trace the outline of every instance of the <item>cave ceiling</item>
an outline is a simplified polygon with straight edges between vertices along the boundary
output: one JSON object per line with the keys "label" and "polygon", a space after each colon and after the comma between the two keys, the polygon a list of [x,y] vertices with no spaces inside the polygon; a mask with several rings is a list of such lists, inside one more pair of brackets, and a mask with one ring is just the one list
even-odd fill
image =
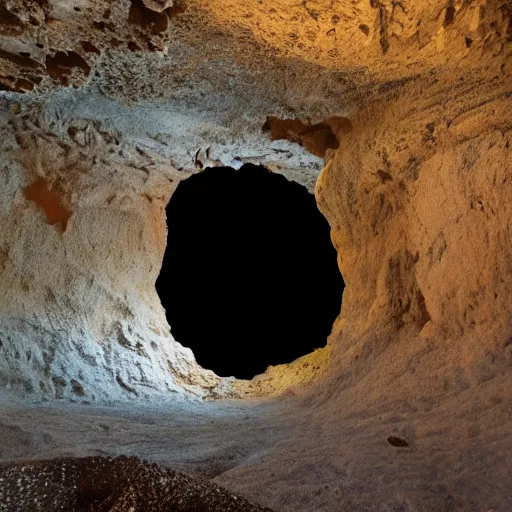
{"label": "cave ceiling", "polygon": [[[30,101],[43,100],[46,118],[69,128],[74,120],[88,120],[100,123],[104,130],[121,135],[157,161],[166,162],[186,174],[209,166],[228,165],[239,168],[244,163],[260,163],[312,189],[326,157],[308,150],[301,133],[291,127],[282,139],[272,141],[265,127],[269,116],[283,120],[297,119],[310,126],[332,119],[348,119],[367,104],[417,78],[471,73],[477,62],[467,56],[476,51],[494,55],[510,50],[510,40],[502,36],[510,31],[510,4],[504,1],[442,2],[435,0],[412,1],[354,0],[341,2],[330,0],[185,0],[163,1],[121,0],[113,3],[100,0],[8,0],[0,4],[0,88],[5,91],[30,93]],[[340,137],[348,124],[337,124],[333,130]]]}

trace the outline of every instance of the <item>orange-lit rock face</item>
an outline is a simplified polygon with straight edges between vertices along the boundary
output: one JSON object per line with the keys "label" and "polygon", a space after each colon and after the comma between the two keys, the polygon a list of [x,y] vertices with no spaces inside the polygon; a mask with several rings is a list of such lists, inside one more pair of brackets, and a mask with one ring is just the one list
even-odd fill
{"label": "orange-lit rock face", "polygon": [[89,75],[91,68],[83,58],[77,52],[58,52],[53,56],[48,56],[46,60],[46,66],[49,76],[63,85],[68,85],[70,76],[75,68],[79,69],[86,78]]}
{"label": "orange-lit rock face", "polygon": [[[406,372],[410,392],[414,394],[420,374],[434,392],[452,391],[480,383],[509,370],[511,353],[508,347],[511,324],[509,304],[512,296],[511,249],[508,219],[512,213],[512,190],[508,184],[512,162],[510,125],[512,113],[508,80],[497,79],[491,91],[485,83],[468,85],[447,75],[445,84],[414,83],[404,88],[398,99],[368,108],[353,119],[353,129],[341,142],[342,147],[323,172],[317,184],[318,204],[331,223],[333,241],[339,252],[339,265],[347,284],[342,315],[343,334],[337,340],[345,340],[354,356],[367,358],[401,339],[409,339],[401,346],[402,354],[382,374],[399,367],[418,350],[423,352],[415,373]],[[443,109],[437,105],[436,98],[443,98]],[[433,374],[431,370],[436,364],[439,370]]]}
{"label": "orange-lit rock face", "polygon": [[61,196],[56,190],[52,190],[43,178],[39,178],[32,184],[24,188],[23,192],[25,196],[29,201],[33,201],[45,214],[50,225],[56,225],[62,231],[66,231],[67,223],[72,213],[64,207]]}
{"label": "orange-lit rock face", "polygon": [[[289,140],[297,143],[307,148],[308,151],[317,156],[321,157],[325,157],[328,149],[335,149],[339,148],[339,141],[333,129],[336,130],[336,125],[342,123],[336,118],[322,123],[312,124],[308,124],[296,119],[288,119],[282,120],[274,116],[269,116],[263,130],[270,131],[272,140]],[[349,121],[345,120],[347,125],[351,125]]]}
{"label": "orange-lit rock face", "polygon": [[[144,117],[155,132],[150,135],[165,149],[176,168],[193,172],[202,165],[241,165],[245,163],[263,163],[276,172],[282,172],[312,189],[323,162],[310,153],[293,151],[293,142],[276,141],[270,150],[265,145],[268,133],[259,132],[270,115],[282,120],[307,119],[312,126],[330,119],[351,117],[368,103],[381,101],[394,89],[411,79],[444,69],[461,76],[476,77],[483,62],[502,59],[502,73],[510,73],[510,5],[506,0],[485,0],[443,3],[438,0],[400,3],[376,1],[334,2],[330,0],[243,2],[236,0],[178,0],[174,2],[125,0],[106,5],[103,0],[88,0],[79,5],[53,0],[38,3],[16,0],[3,5],[0,29],[0,88],[11,91],[44,91],[63,85],[79,87],[89,84],[92,91],[99,91],[102,102],[92,98],[81,113],[87,117],[107,119],[118,131],[149,132],[145,127],[127,127],[122,113],[103,109],[107,97],[120,103],[125,111],[141,101],[158,101],[161,108],[137,117],[138,124]],[[171,116],[163,116],[164,110],[175,114],[177,130],[169,130]],[[160,113],[162,124],[148,119]],[[313,148],[314,155],[322,155],[324,147]]]}
{"label": "orange-lit rock face", "polygon": [[[507,1],[441,2],[348,2],[280,0],[265,2],[177,0],[173,2],[126,0],[109,4],[96,0],[74,4],[51,0],[38,3],[16,0],[0,7],[0,82],[6,91],[54,91],[44,104],[32,96],[20,106],[4,103],[4,159],[9,170],[2,214],[18,231],[2,235],[0,267],[4,274],[26,276],[15,286],[36,291],[16,311],[44,308],[46,296],[64,297],[74,288],[91,319],[91,346],[109,339],[140,357],[156,349],[141,349],[127,327],[136,324],[139,336],[167,330],[153,289],[165,244],[164,206],[180,178],[209,166],[261,163],[312,188],[323,166],[317,190],[318,203],[329,219],[341,269],[347,281],[343,315],[332,336],[331,347],[349,347],[354,358],[388,346],[389,340],[408,335],[424,340],[464,338],[464,349],[446,359],[448,367],[475,364],[487,357],[500,362],[507,352],[487,354],[476,334],[491,329],[496,350],[509,325],[506,309],[508,298],[508,253],[506,223],[508,198],[506,171],[510,165],[508,131],[510,124],[510,5]],[[80,265],[70,264],[58,279],[42,270],[50,261],[39,254],[33,272],[17,254],[27,252],[18,233],[31,233],[54,259],[73,253]],[[23,208],[28,198],[45,212],[46,221],[64,229],[69,213],[74,213],[62,235]],[[92,279],[105,299],[100,308],[88,303],[87,280],[73,266]],[[138,303],[147,304],[155,321],[146,329]],[[129,319],[135,308],[137,321],[127,321],[121,330],[112,321],[117,315]],[[121,374],[122,394],[140,392]],[[290,384],[285,374],[273,375],[276,388]],[[151,371],[147,370],[133,380],[144,383]],[[327,352],[317,356],[327,366]],[[66,390],[74,377],[65,375]],[[388,332],[371,339],[367,333]],[[61,85],[79,88],[72,93]]]}
{"label": "orange-lit rock face", "polygon": [[[374,0],[366,2],[333,2],[326,0],[255,2],[242,2],[238,0],[179,0],[175,2],[159,0],[124,0],[108,6],[101,0],[91,0],[75,6],[52,0],[37,2],[16,0],[2,6],[0,32],[6,36],[0,43],[0,48],[12,52],[11,56],[0,55],[7,68],[3,73],[4,78],[26,74],[26,63],[12,61],[22,52],[30,54],[31,59],[42,64],[51,51],[80,52],[80,42],[85,41],[102,50],[127,50],[130,42],[144,52],[169,50],[179,41],[180,48],[188,47],[198,58],[192,68],[180,71],[189,76],[204,58],[216,55],[219,61],[234,61],[240,66],[271,69],[273,61],[293,59],[307,63],[317,70],[317,80],[324,81],[322,75],[332,69],[347,73],[330,76],[331,87],[345,87],[353,83],[367,84],[412,76],[435,67],[457,62],[465,68],[475,62],[467,57],[477,50],[493,55],[506,50],[506,39],[509,34],[510,4],[505,0],[485,0],[441,3],[437,0],[397,3]],[[23,35],[26,50],[15,51],[10,38]],[[276,80],[301,81],[297,76],[273,76]],[[45,73],[41,69],[37,74],[41,78]]]}

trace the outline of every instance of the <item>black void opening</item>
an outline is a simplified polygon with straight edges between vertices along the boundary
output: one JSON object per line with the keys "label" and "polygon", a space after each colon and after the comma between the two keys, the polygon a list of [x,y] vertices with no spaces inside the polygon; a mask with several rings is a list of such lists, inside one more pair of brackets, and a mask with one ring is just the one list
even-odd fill
{"label": "black void opening", "polygon": [[156,286],[174,337],[181,344],[192,349],[199,364],[214,371],[218,375],[249,379],[262,372],[269,366],[291,362],[295,359],[325,345],[333,323],[340,310],[344,284],[337,266],[336,252],[331,243],[329,225],[317,208],[315,198],[303,187],[265,169],[254,165],[245,165],[239,170],[228,168],[212,168],[181,182],[167,206],[168,242],[161,271]]}

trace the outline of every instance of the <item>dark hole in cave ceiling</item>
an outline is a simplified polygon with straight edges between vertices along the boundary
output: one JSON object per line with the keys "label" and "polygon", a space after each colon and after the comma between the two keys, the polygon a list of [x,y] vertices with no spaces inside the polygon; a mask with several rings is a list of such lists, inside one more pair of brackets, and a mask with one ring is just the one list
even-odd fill
{"label": "dark hole in cave ceiling", "polygon": [[175,340],[193,350],[198,363],[220,375],[247,379],[265,371],[268,365],[288,363],[324,345],[339,311],[344,283],[337,267],[336,252],[330,240],[329,225],[317,208],[314,196],[303,187],[263,168],[248,164],[237,170],[226,168],[209,169],[180,183],[167,208],[168,241],[161,272],[156,284]]}

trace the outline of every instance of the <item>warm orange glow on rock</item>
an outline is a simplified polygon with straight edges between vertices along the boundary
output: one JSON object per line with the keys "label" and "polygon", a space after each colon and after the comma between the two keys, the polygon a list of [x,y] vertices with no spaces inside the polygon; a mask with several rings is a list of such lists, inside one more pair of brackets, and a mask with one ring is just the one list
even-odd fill
{"label": "warm orange glow on rock", "polygon": [[[270,131],[272,140],[288,140],[299,144],[315,155],[321,157],[325,157],[327,150],[339,148],[339,143],[333,127],[328,121],[315,124],[306,123],[298,119],[280,119],[274,116],[269,116],[263,128],[266,131]],[[334,126],[341,123],[337,122]]]}
{"label": "warm orange glow on rock", "polygon": [[35,182],[28,186],[24,190],[24,194],[27,199],[34,202],[37,206],[43,210],[47,218],[48,224],[55,225],[63,232],[66,230],[67,222],[73,213],[63,206],[61,195],[55,190],[49,187],[47,181],[43,178],[38,178]]}

